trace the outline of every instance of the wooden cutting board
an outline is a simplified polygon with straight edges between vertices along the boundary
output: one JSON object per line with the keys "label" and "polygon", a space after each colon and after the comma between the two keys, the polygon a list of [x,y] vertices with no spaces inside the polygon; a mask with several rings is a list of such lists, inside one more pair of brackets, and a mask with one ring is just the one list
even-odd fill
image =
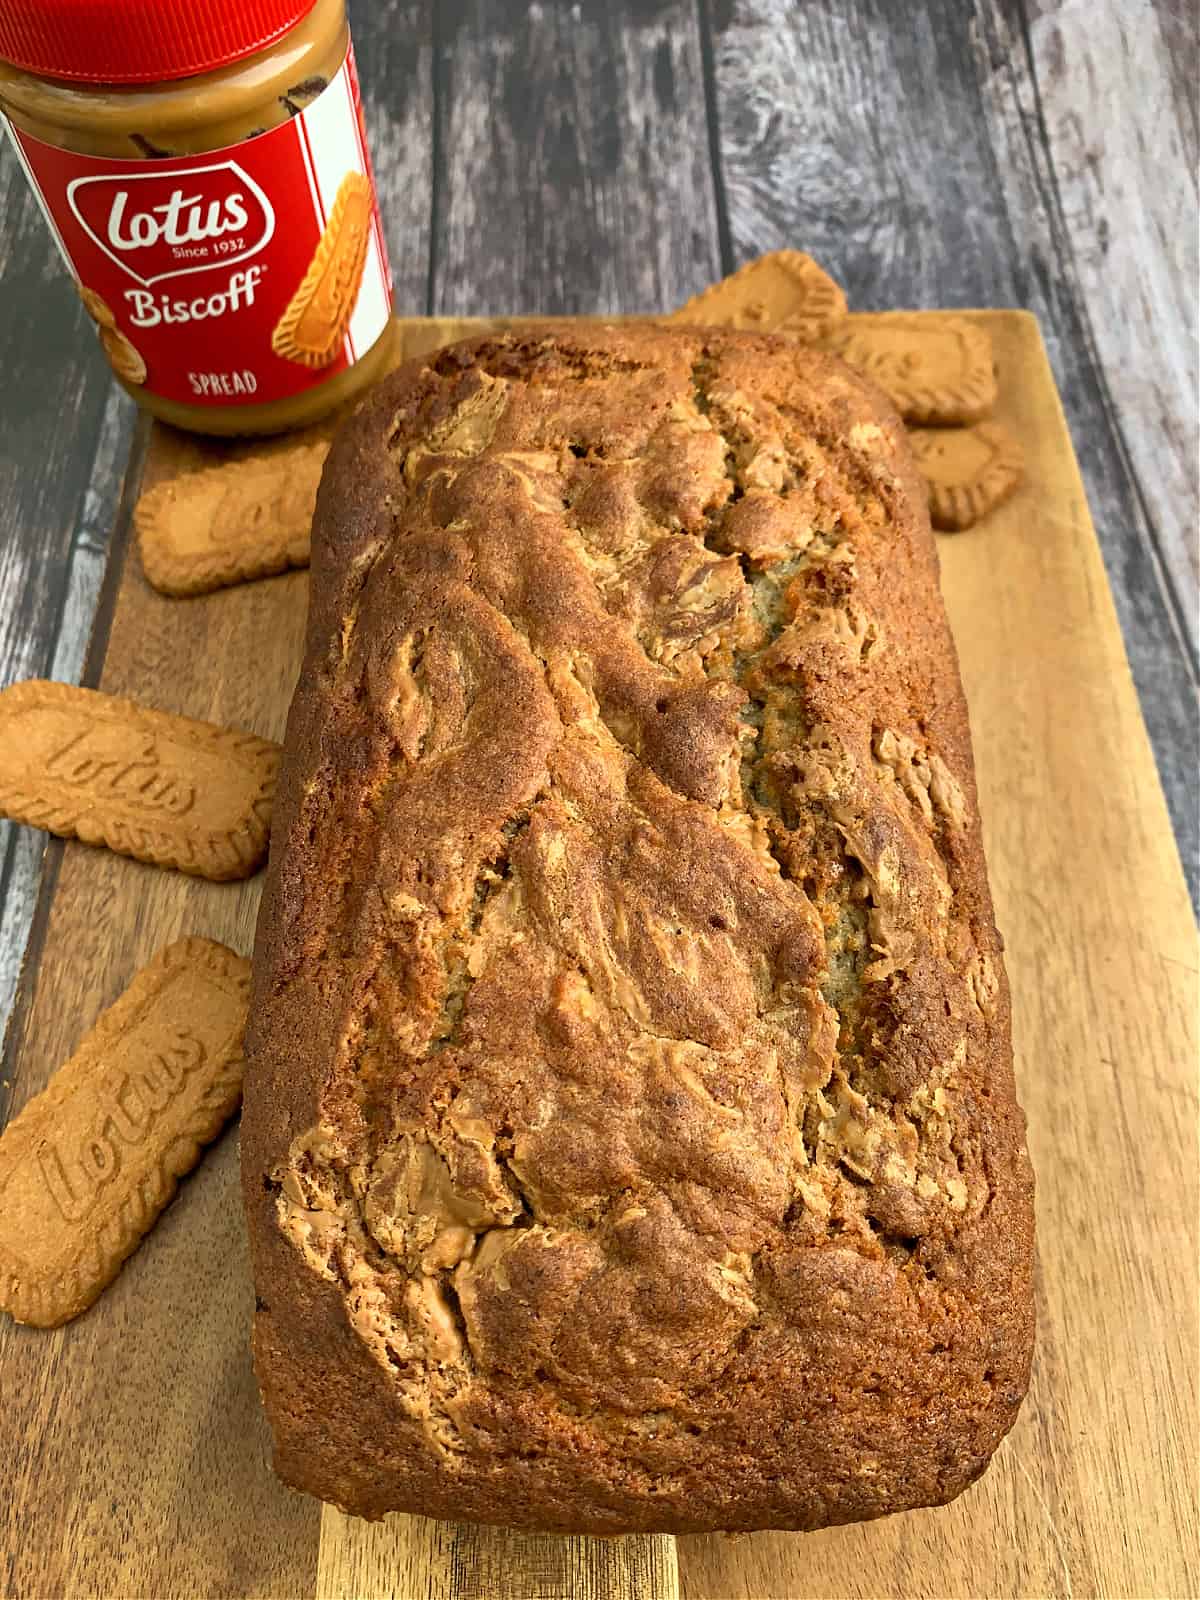
{"label": "wooden cutting board", "polygon": [[[1200,1594],[1196,1557],[1197,1353],[1196,938],[1180,867],[1062,412],[1035,321],[1024,313],[979,313],[996,343],[1003,419],[1022,437],[1030,464],[1027,486],[972,534],[940,540],[944,588],[970,699],[989,858],[1013,986],[1018,1074],[1038,1180],[1039,1340],[1032,1390],[1015,1429],[984,1478],[951,1507],[818,1534],[594,1540],[525,1535],[399,1516],[363,1525],[287,1491],[274,1479],[246,1343],[252,1300],[239,1210],[236,1131],[213,1148],[111,1290],[78,1322],[51,1334],[0,1323],[0,1593],[15,1596],[393,1596],[405,1600],[518,1600],[568,1597],[709,1600],[806,1596],[1167,1596]],[[213,886],[72,844],[48,850],[42,899],[5,1058],[0,1113],[18,1111],[155,950],[185,932],[208,934],[250,952],[260,883]],[[299,660],[308,580],[303,572],[194,600],[168,601],[148,589],[129,544],[126,507],[92,650],[87,681],[151,704],[280,737]],[[155,428],[144,460],[145,483],[207,460],[215,449]],[[408,351],[416,354],[488,324],[413,320],[402,327]]]}

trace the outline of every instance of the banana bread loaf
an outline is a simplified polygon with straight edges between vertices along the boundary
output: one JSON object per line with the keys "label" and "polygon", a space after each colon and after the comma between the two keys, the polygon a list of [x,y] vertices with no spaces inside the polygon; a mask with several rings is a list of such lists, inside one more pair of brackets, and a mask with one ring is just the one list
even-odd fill
{"label": "banana bread loaf", "polygon": [[383,384],[336,439],[316,505],[307,656],[291,713],[255,961],[243,1132],[244,1183],[256,1281],[255,1362],[285,1480],[368,1518],[390,1510],[584,1531],[811,1528],[950,1499],[981,1473],[1026,1392],[1033,1335],[1031,1177],[1013,1084],[1006,980],[985,877],[966,714],[921,486],[895,413],[876,391],[833,359],[775,337],[643,326],[481,338],[408,365]]}

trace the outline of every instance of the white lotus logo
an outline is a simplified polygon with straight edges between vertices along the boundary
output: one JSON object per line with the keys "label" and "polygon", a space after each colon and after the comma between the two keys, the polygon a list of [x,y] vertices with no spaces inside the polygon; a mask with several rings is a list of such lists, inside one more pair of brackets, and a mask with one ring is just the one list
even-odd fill
{"label": "white lotus logo", "polygon": [[66,189],[69,206],[80,225],[100,250],[139,283],[147,287],[162,280],[240,263],[264,250],[275,230],[275,213],[264,191],[237,162],[228,161],[173,170],[86,177],[73,180]]}

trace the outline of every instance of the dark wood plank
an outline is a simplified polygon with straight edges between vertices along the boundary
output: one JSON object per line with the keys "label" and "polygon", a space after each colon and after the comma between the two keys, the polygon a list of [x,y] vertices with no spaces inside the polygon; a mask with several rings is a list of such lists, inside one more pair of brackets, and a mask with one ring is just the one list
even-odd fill
{"label": "dark wood plank", "polygon": [[[109,538],[115,515],[114,504],[140,472],[140,455],[136,442],[146,431],[133,424],[134,449],[130,455],[130,413],[121,391],[113,384],[103,415],[93,466],[93,477],[82,498],[79,519],[73,529],[56,630],[47,644],[48,662],[32,670],[60,681],[87,681],[87,659],[108,575]],[[0,1020],[8,1017],[15,995],[44,870],[54,858],[55,845],[36,830],[18,827],[0,820]],[[7,596],[15,613],[28,594],[28,586]],[[25,643],[36,647],[38,637],[34,635]]]}
{"label": "dark wood plank", "polygon": [[696,12],[689,0],[584,0],[570,5],[506,0],[447,0],[437,6],[435,219],[430,311],[445,314],[652,312],[673,305],[721,275]]}
{"label": "dark wood plank", "polygon": [[7,681],[46,666],[53,654],[71,564],[79,547],[101,527],[107,531],[135,410],[123,402],[115,426],[120,437],[107,453],[110,465],[104,485],[93,483],[101,424],[112,387],[108,369],[18,165],[6,140],[0,148],[0,301],[5,309],[0,321],[0,441],[0,590],[6,602],[0,612],[0,680]]}
{"label": "dark wood plank", "polygon": [[[269,1443],[248,1360],[248,1275],[231,1216],[238,1208],[236,1134],[211,1152],[155,1232],[154,1249],[106,1295],[104,1313],[49,1335],[0,1322],[7,1439],[25,1441],[6,1460],[0,1592],[5,1594],[310,1595],[315,1580],[321,1508],[283,1490],[266,1466]],[[0,392],[0,683],[24,676],[89,677],[83,658],[110,549],[109,583],[115,591],[124,543],[110,544],[136,413],[114,390],[70,284],[11,154],[0,153],[0,303],[0,360],[13,378]],[[121,868],[102,854],[51,842],[34,907],[44,840],[34,830],[10,830],[0,892],[0,1016],[5,1018],[31,918],[30,955],[6,1042],[0,1114],[27,1101],[170,929],[202,930],[249,950],[257,885],[231,892],[122,864],[138,883],[132,895],[116,896],[106,875]],[[351,6],[399,305],[422,310],[427,293],[431,180],[432,34],[428,2]],[[157,687],[156,702],[231,721],[251,722],[259,693],[281,710],[291,686],[264,680],[252,640],[274,637],[293,670],[307,580],[299,574],[241,592],[223,616],[241,615],[231,633],[216,602],[171,604],[145,589],[136,573],[127,579],[144,607],[186,617],[197,647],[186,662],[136,607],[117,618],[116,656]],[[211,660],[231,667],[225,690],[195,689]],[[102,599],[95,676],[106,658],[107,624]],[[175,1397],[146,1414],[147,1394]],[[64,914],[79,934],[60,941]],[[76,1424],[85,1411],[94,1423],[82,1438]]]}
{"label": "dark wood plank", "polygon": [[1152,10],[1164,46],[1171,87],[1172,113],[1182,135],[1187,168],[1195,175],[1200,151],[1200,10],[1188,0],[1156,0]]}
{"label": "dark wood plank", "polygon": [[[1194,900],[1200,892],[1200,822],[1193,799],[1200,752],[1197,671],[1184,618],[1196,600],[1171,584],[1165,552],[1182,517],[1180,505],[1165,506],[1155,476],[1140,478],[1127,439],[1144,425],[1139,415],[1122,414],[1105,369],[1093,311],[1087,305],[1049,146],[1040,87],[1022,0],[937,0],[910,11],[901,27],[888,0],[818,0],[801,7],[779,0],[711,0],[721,175],[738,262],[766,249],[789,245],[807,248],[844,283],[854,309],[912,306],[1017,306],[1033,310],[1041,322],[1080,459],[1132,666]],[[1140,27],[1121,7],[1099,7],[1111,26]],[[1088,119],[1135,115],[1129,106],[1086,107]],[[1168,337],[1183,341],[1188,331],[1177,326]]]}
{"label": "dark wood plank", "polygon": [[[883,8],[840,3],[803,9],[778,30],[770,4],[737,15],[730,0],[698,0],[716,30],[695,42],[687,5],[440,7],[439,171],[446,181],[433,227],[433,0],[350,0],[400,310],[426,306],[647,309],[673,302],[759,245],[804,238],[848,276],[861,304],[894,303],[906,282],[912,299],[1012,297],[1013,271],[993,271],[1018,250],[994,160],[981,161],[969,127],[978,95],[949,72],[935,112],[930,97],[887,86],[888,50],[948,57],[962,65],[970,28],[918,25],[916,44],[902,38]],[[1131,29],[1113,0],[1086,9],[1030,0],[1029,41],[1063,225],[1089,305],[1094,354],[1152,517],[1147,519],[1118,462],[1106,473],[1087,464],[1129,642],[1190,869],[1195,859],[1195,830],[1185,789],[1196,751],[1194,701],[1171,657],[1171,629],[1185,633],[1198,608],[1178,576],[1194,558],[1194,446],[1179,421],[1195,408],[1175,403],[1194,357],[1195,307],[1185,258],[1196,230],[1177,227],[1150,262],[1169,270],[1174,301],[1156,291],[1150,315],[1122,316],[1105,299],[1122,266],[1140,280],[1147,249],[1120,248],[1142,211],[1169,224],[1195,168],[1197,19],[1194,8],[1161,0]],[[0,326],[0,350],[11,378],[0,397],[0,682],[36,671],[76,677],[132,412],[111,385],[10,152],[0,150],[0,300],[23,311]],[[12,993],[41,857],[39,841],[0,824],[0,1015]],[[1102,464],[1111,459],[1114,427],[1091,428],[1104,396],[1082,403],[1067,384],[1072,417]],[[712,188],[703,157],[710,136],[722,151],[741,232],[735,252],[722,187]],[[954,253],[935,248],[960,210],[991,213]],[[1014,13],[993,98],[1021,64],[1020,16]],[[1158,550],[1113,553],[1126,528],[1159,531]],[[1176,575],[1174,619],[1154,595],[1157,563]],[[1157,107],[1152,119],[1112,113],[1130,94]],[[720,95],[714,46],[735,24],[741,30],[723,55]],[[909,228],[903,251],[895,248],[896,219]],[[1131,65],[1108,45],[1115,29]],[[1047,324],[1057,351],[1065,335]],[[898,118],[897,101],[918,111]]]}
{"label": "dark wood plank", "polygon": [[437,0],[347,0],[382,220],[394,279],[395,306],[398,316],[419,315],[426,311],[433,198],[433,17]]}
{"label": "dark wood plank", "polygon": [[[31,675],[78,679],[135,420],[135,410],[115,385],[6,138],[0,139],[0,369],[6,376],[0,387],[0,686]],[[31,919],[44,846],[43,837],[0,820],[0,1020],[8,1015]]]}

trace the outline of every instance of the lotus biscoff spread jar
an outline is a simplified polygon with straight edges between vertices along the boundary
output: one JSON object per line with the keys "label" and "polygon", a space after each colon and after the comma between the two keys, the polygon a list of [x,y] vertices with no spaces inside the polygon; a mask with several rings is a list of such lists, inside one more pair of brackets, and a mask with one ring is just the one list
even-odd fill
{"label": "lotus biscoff spread jar", "polygon": [[0,0],[0,113],[114,371],[127,391],[152,414],[184,428],[221,435],[271,432],[311,422],[382,376],[391,360],[391,281],[376,201],[344,0]]}

